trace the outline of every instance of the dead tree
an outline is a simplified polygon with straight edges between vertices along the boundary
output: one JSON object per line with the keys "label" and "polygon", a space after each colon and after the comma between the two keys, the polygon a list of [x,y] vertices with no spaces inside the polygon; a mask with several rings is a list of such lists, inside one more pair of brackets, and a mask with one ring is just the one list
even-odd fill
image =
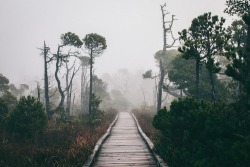
{"label": "dead tree", "polygon": [[[72,90],[73,84],[73,80],[76,74],[79,70],[81,66],[81,65],[76,68],[75,67],[75,60],[73,64],[70,68],[68,65],[68,62],[66,62],[66,87],[64,92],[66,92],[66,112],[69,116],[70,115],[71,101]],[[72,69],[73,71],[71,74]]]}
{"label": "dead tree", "polygon": [[54,56],[56,60],[55,78],[56,80],[59,93],[60,93],[61,99],[57,107],[58,109],[62,109],[64,105],[65,97],[64,91],[63,91],[61,82],[59,78],[59,73],[60,69],[63,65],[64,63],[68,61],[68,58],[75,55],[76,54],[80,54],[77,52],[70,52],[70,50],[67,54],[63,54],[62,52],[62,48],[66,46],[72,46],[78,48],[80,48],[81,47],[83,43],[82,42],[76,34],[69,32],[61,35],[61,40],[62,44],[60,45],[58,45],[57,52]]}
{"label": "dead tree", "polygon": [[87,75],[87,69],[88,69],[90,64],[89,61],[90,63],[90,58],[87,56],[76,56],[81,62],[82,71],[81,74],[81,96],[80,94],[81,100],[81,111],[87,112],[88,108],[87,107],[88,101],[87,88],[87,82],[88,84],[87,78],[88,80]]}
{"label": "dead tree", "polygon": [[[173,47],[177,39],[175,39],[173,35],[172,28],[175,18],[174,19],[175,15],[172,15],[171,20],[167,21],[166,20],[166,16],[170,14],[170,13],[165,10],[166,6],[166,2],[164,5],[161,5],[162,18],[163,32],[163,47],[162,54],[159,58],[159,66],[160,70],[158,86],[157,103],[157,110],[158,112],[161,108],[162,98],[162,91],[164,80],[164,79],[167,74],[166,70],[163,64],[163,57],[166,53],[167,49]],[[172,42],[171,44],[169,44],[167,40],[170,35]]]}
{"label": "dead tree", "polygon": [[[46,44],[44,40],[44,44],[43,48],[41,48],[44,61],[44,92],[45,106],[45,110],[47,115],[49,116],[51,115],[50,110],[49,93],[49,83],[48,68],[48,64],[53,61],[53,57],[49,57],[49,52],[50,48],[46,46]],[[40,101],[40,97],[38,96],[39,101]]]}

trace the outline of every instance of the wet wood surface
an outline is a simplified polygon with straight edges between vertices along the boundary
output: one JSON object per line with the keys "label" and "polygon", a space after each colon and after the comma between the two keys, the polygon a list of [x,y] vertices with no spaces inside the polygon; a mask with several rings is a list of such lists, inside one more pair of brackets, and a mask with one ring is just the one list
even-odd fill
{"label": "wet wood surface", "polygon": [[96,167],[111,167],[115,166],[119,167],[123,166],[126,167],[128,166],[155,167],[157,166],[155,162],[153,157],[147,147],[140,135],[137,129],[136,124],[132,116],[129,112],[120,112],[118,119],[114,127],[112,128],[110,136],[107,139],[102,146],[100,151],[93,166]]}

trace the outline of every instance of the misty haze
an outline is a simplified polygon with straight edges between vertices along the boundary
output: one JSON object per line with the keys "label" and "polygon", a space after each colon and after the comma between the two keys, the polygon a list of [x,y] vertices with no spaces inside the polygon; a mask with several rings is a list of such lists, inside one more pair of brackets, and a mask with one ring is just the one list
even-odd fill
{"label": "misty haze", "polygon": [[77,0],[73,1],[63,0],[43,1],[21,0],[2,1],[0,3],[0,49],[0,166],[6,167],[17,166],[23,167],[30,166],[76,166],[161,166],[178,167],[182,166],[193,167],[249,167],[250,161],[250,24],[250,0],[193,0],[189,1],[177,0]]}

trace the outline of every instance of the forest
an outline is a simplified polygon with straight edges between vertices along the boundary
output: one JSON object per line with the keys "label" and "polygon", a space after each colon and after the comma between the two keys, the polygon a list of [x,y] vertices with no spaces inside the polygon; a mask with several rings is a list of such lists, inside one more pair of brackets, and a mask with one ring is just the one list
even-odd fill
{"label": "forest", "polygon": [[[250,161],[250,6],[250,0],[225,0],[225,7],[224,12],[230,17],[237,18],[227,27],[226,19],[210,12],[204,13],[194,18],[191,23],[176,36],[173,27],[178,17],[167,11],[167,4],[160,5],[163,45],[153,56],[157,69],[140,72],[140,75],[129,73],[127,69],[120,70],[116,76],[107,74],[101,77],[95,73],[95,63],[98,58],[103,56],[109,44],[105,37],[96,33],[88,33],[82,38],[71,31],[61,34],[60,42],[54,51],[45,40],[42,46],[37,49],[43,61],[43,71],[42,82],[36,81],[36,88],[31,90],[29,84],[23,83],[17,86],[0,71],[0,166],[42,166],[72,166],[77,167],[83,166],[92,152],[98,139],[105,133],[119,111],[125,111],[134,113],[145,133],[154,144],[156,153],[160,155],[169,167],[250,167]],[[112,88],[108,87],[108,82],[112,82]],[[135,85],[139,86],[138,90],[134,89]],[[148,97],[148,92],[154,92]],[[140,93],[140,98],[134,96]],[[148,99],[154,101],[152,105]]]}

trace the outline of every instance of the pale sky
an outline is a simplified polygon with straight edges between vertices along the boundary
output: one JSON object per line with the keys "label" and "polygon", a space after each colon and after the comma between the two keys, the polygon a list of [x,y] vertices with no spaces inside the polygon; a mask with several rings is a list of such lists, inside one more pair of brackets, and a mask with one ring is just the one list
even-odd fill
{"label": "pale sky", "polygon": [[51,50],[56,53],[56,47],[60,42],[60,35],[69,31],[77,34],[82,39],[87,33],[97,33],[105,37],[107,41],[107,50],[101,57],[96,59],[95,70],[100,77],[103,73],[113,73],[119,69],[126,68],[130,71],[145,70],[155,68],[155,63],[153,58],[153,54],[162,48],[162,29],[160,5],[166,2],[168,11],[176,15],[177,20],[173,30],[175,34],[179,31],[190,26],[192,19],[206,12],[213,12],[211,14],[228,17],[223,12],[226,0],[38,0],[0,0],[0,31],[1,35],[0,40],[0,73],[9,78],[11,83],[29,83],[35,80],[41,81],[43,77],[43,60],[39,53],[40,52],[37,48],[42,47],[44,39]]}

